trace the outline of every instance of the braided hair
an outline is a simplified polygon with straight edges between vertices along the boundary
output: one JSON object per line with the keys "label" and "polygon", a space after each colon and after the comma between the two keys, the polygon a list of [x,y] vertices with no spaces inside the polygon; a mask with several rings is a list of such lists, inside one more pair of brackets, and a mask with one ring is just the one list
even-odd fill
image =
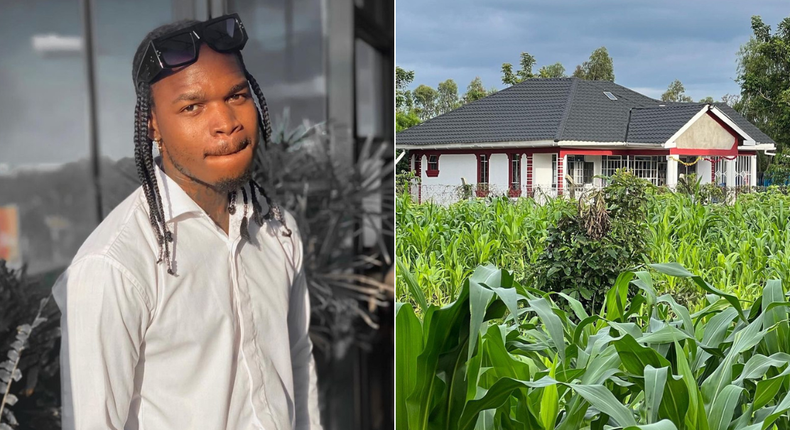
{"label": "braided hair", "polygon": [[[149,208],[149,221],[154,231],[159,248],[157,263],[165,262],[168,274],[174,275],[169,244],[173,242],[172,233],[166,223],[163,204],[156,179],[153,152],[153,143],[149,138],[149,121],[154,103],[150,84],[142,83],[137,85],[134,74],[144,59],[145,53],[151,41],[170,32],[181,30],[199,22],[194,20],[184,20],[161,26],[148,33],[139,46],[133,59],[132,76],[137,97],[135,109],[134,136],[135,147],[134,154],[137,171]],[[249,185],[253,210],[251,217],[260,227],[264,221],[273,218],[281,223],[285,229],[284,235],[289,236],[293,234],[286,224],[281,209],[274,204],[259,184],[251,178]],[[238,59],[252,90],[256,94],[260,108],[256,106],[264,148],[268,148],[271,141],[272,129],[265,97],[257,81],[246,69],[241,52],[236,52]],[[244,197],[244,216],[240,228],[240,235],[249,241],[247,214],[247,195],[242,186]],[[265,199],[270,209],[264,215],[256,195],[258,191]],[[231,200],[231,205],[236,204]]]}

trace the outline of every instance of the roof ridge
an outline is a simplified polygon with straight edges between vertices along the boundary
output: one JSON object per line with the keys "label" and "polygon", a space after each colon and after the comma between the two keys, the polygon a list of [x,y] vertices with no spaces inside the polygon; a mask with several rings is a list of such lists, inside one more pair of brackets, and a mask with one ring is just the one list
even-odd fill
{"label": "roof ridge", "polygon": [[571,85],[568,96],[566,100],[565,108],[558,127],[557,132],[555,136],[555,141],[559,141],[564,131],[568,118],[570,114],[570,110],[572,105],[572,101],[576,93],[576,89],[578,88],[578,83],[580,79],[572,76],[571,81]]}
{"label": "roof ridge", "polygon": [[686,103],[680,104],[681,103],[673,104],[660,105],[650,106],[638,106],[632,108],[634,109],[657,109],[678,108],[701,107],[707,104],[703,103],[692,103],[688,102],[690,103]]}

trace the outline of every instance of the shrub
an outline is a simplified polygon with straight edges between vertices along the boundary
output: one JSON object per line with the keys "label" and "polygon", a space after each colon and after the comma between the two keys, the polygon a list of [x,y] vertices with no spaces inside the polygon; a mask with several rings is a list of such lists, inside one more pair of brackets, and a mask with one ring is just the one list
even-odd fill
{"label": "shrub", "polygon": [[614,282],[621,271],[635,267],[645,261],[647,229],[645,221],[645,203],[649,186],[647,182],[636,177],[628,171],[618,171],[610,180],[610,185],[586,198],[580,198],[576,211],[563,213],[557,224],[549,227],[544,250],[539,256],[531,279],[540,290],[562,292],[583,303],[586,309],[594,312],[602,303],[605,292]]}

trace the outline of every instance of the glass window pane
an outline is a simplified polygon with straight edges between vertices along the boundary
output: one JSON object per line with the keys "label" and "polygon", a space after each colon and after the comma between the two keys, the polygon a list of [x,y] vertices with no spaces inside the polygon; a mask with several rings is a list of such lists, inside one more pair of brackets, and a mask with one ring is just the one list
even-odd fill
{"label": "glass window pane", "polygon": [[267,101],[275,131],[280,125],[287,109],[291,127],[296,127],[306,120],[313,124],[326,121],[326,80],[323,55],[324,42],[322,16],[322,0],[228,0],[228,13],[238,13],[245,24],[249,39],[244,49],[244,60],[247,68],[259,83]]}
{"label": "glass window pane", "polygon": [[138,45],[150,30],[172,21],[172,6],[170,1],[146,0],[131,2],[120,0],[104,0],[94,3],[94,41],[98,137],[99,149],[102,160],[100,168],[103,212],[105,216],[140,185],[134,162],[134,113],[136,98],[132,77],[132,61]]}
{"label": "glass window pane", "polygon": [[[86,125],[86,83],[83,57],[81,51],[82,24],[79,1],[75,0],[4,2],[0,16],[0,54],[3,58],[0,70],[0,127],[3,131],[0,141],[0,207],[16,207],[4,212],[9,220],[15,211],[17,222],[4,222],[0,229],[0,236],[5,244],[15,242],[19,257],[11,264],[28,263],[28,272],[32,274],[65,268],[95,224],[93,216],[95,205],[89,174],[87,130]],[[18,222],[18,230],[12,226]]]}
{"label": "glass window pane", "polygon": [[383,95],[384,61],[383,57],[379,52],[362,40],[356,38],[355,45],[356,110],[357,136],[362,137],[372,136],[377,137],[384,137],[384,110],[382,105]]}

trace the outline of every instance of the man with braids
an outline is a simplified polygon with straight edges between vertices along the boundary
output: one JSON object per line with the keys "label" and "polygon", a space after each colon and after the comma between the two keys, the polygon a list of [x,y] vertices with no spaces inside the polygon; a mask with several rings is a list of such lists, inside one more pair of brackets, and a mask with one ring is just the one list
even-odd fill
{"label": "man with braids", "polygon": [[155,29],[145,37],[134,56],[132,73],[137,97],[134,132],[136,165],[142,186],[112,211],[90,236],[52,289],[62,313],[61,373],[64,429],[201,429],[320,429],[315,368],[308,331],[310,307],[304,272],[302,241],[292,216],[278,208],[251,178],[254,151],[270,141],[271,128],[263,92],[245,67],[240,51],[248,37],[237,14],[202,22],[184,21]]}

